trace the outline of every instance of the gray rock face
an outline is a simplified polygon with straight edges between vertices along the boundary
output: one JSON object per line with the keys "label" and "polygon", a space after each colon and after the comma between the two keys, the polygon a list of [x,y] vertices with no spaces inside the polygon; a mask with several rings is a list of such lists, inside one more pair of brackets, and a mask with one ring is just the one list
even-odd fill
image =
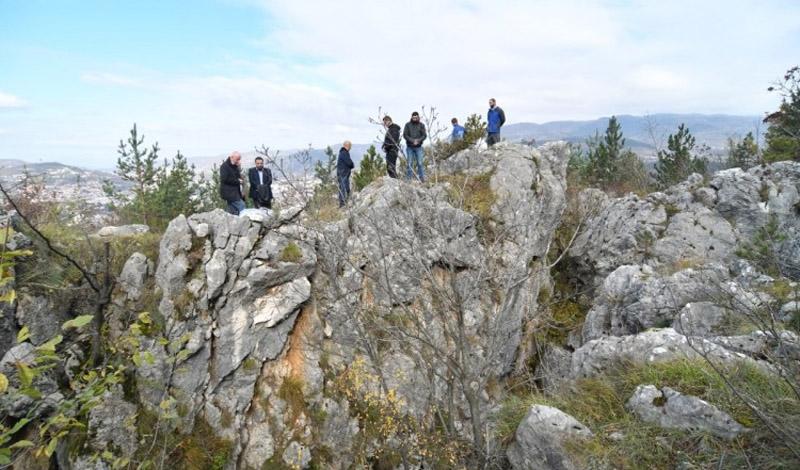
{"label": "gray rock face", "polygon": [[564,449],[563,444],[568,439],[592,438],[592,433],[588,428],[571,416],[555,408],[542,405],[533,405],[517,429],[514,441],[507,449],[507,456],[513,468],[520,470],[536,469],[549,470],[568,470],[581,468],[570,457]]}
{"label": "gray rock face", "polygon": [[[524,325],[536,315],[542,261],[564,207],[564,181],[566,156],[562,146],[548,146],[540,151],[511,144],[478,154],[479,158],[469,152],[453,156],[445,171],[457,168],[460,174],[486,181],[493,197],[481,218],[460,208],[460,202],[439,186],[431,188],[387,178],[355,195],[347,219],[327,227],[319,237],[320,273],[314,278],[318,290],[317,302],[326,306],[325,321],[331,326],[329,339],[324,343],[334,357],[342,357],[342,367],[354,356],[366,356],[362,318],[377,315],[389,337],[380,340],[382,363],[377,369],[406,405],[409,412],[420,416],[447,393],[444,365],[440,359],[454,349],[452,312],[462,315],[468,373],[476,378],[471,384],[483,397],[486,378],[499,378],[511,372],[517,358]],[[415,332],[405,339],[390,327],[396,317]],[[459,399],[460,415],[469,416],[466,403]],[[470,430],[469,418],[459,420],[457,426]],[[438,350],[433,366],[426,351]],[[427,373],[432,367],[437,373]]]}
{"label": "gray rock face", "polygon": [[652,267],[639,265],[627,265],[619,267],[605,279],[599,291],[594,305],[588,314],[583,329],[583,340],[588,341],[606,335],[618,336],[637,333],[649,328],[670,326],[685,306],[691,302],[706,301],[719,292],[713,287],[723,285],[728,279],[727,269],[721,266],[710,264],[700,269],[688,268],[666,276],[659,275]]}
{"label": "gray rock face", "polygon": [[[184,432],[190,430],[195,416],[200,415],[221,436],[234,442],[234,458],[246,447],[255,450],[244,459],[257,468],[276,451],[271,441],[274,429],[261,423],[248,424],[247,413],[256,400],[256,385],[265,364],[275,361],[286,352],[288,339],[311,292],[309,278],[316,266],[316,255],[308,240],[293,227],[275,226],[269,229],[259,220],[233,216],[219,210],[175,219],[170,223],[161,241],[156,280],[163,293],[159,308],[166,324],[167,348],[155,341],[144,341],[142,347],[153,360],[137,367],[140,399],[155,408],[168,393],[189,410],[179,424]],[[138,285],[145,266],[142,259],[131,258],[129,273],[134,285]],[[288,244],[294,244],[301,254],[299,260],[283,261],[281,253]],[[247,438],[260,440],[248,446]]]}
{"label": "gray rock face", "polygon": [[662,427],[689,430],[701,430],[725,439],[733,439],[747,430],[730,416],[711,404],[697,397],[682,394],[668,387],[659,390],[654,385],[639,385],[626,404],[626,408],[643,421],[657,424]]}
{"label": "gray rock face", "polygon": [[794,280],[800,279],[800,208],[800,162],[779,162],[764,167],[758,166],[745,171],[738,168],[719,172],[711,179],[710,187],[717,191],[717,199],[716,210],[724,217],[732,222],[744,238],[752,240],[761,228],[771,221],[775,223],[778,233],[783,234],[783,239],[775,243],[775,248],[783,273]]}
{"label": "gray rock face", "polygon": [[63,298],[58,298],[20,294],[17,305],[16,313],[17,323],[22,326],[28,326],[30,333],[30,341],[35,345],[40,345],[60,333],[62,323],[70,318],[68,312],[69,304],[63,301]]}
{"label": "gray rock face", "polygon": [[129,458],[137,450],[136,418],[137,410],[136,406],[123,400],[121,396],[121,389],[113,393],[108,391],[98,406],[91,409],[89,413],[89,421],[90,445],[92,449],[98,452],[112,449],[124,458]]}
{"label": "gray rock face", "polygon": [[593,199],[600,209],[586,220],[585,227],[569,251],[569,256],[577,275],[588,285],[597,286],[609,274],[620,266],[634,264],[647,264],[654,267],[689,262],[700,265],[706,262],[728,263],[733,259],[737,245],[743,241],[752,241],[760,229],[773,220],[785,238],[775,244],[784,270],[792,279],[800,276],[800,219],[800,192],[798,188],[799,162],[781,162],[764,167],[756,167],[745,172],[737,168],[718,172],[707,187],[699,175],[692,175],[684,182],[662,192],[652,193],[643,199],[631,194],[613,200]]}
{"label": "gray rock face", "polygon": [[124,292],[127,300],[132,301],[138,300],[141,296],[147,276],[153,272],[153,263],[149,261],[145,255],[137,252],[133,254],[126,262],[118,279],[119,288]]}
{"label": "gray rock face", "polygon": [[621,363],[628,362],[636,364],[645,364],[685,359],[702,359],[701,352],[713,360],[729,364],[738,361],[744,361],[760,367],[765,366],[745,355],[731,351],[711,340],[698,337],[688,337],[680,334],[671,328],[650,330],[634,335],[605,337],[587,342],[572,354],[572,378],[595,376]]}
{"label": "gray rock face", "polygon": [[297,468],[304,469],[308,468],[311,461],[311,456],[309,448],[295,441],[291,441],[282,454],[282,461],[291,468]]}
{"label": "gray rock face", "polygon": [[679,333],[692,336],[705,336],[720,332],[719,330],[724,327],[731,315],[728,310],[711,302],[701,302],[688,302],[680,312],[673,326],[675,330]]}
{"label": "gray rock face", "polygon": [[605,207],[595,208],[596,214],[588,218],[584,229],[575,240],[569,251],[569,256],[575,266],[578,275],[582,276],[589,285],[596,285],[607,275],[622,265],[643,263],[649,250],[665,230],[668,220],[664,206],[648,199],[642,199],[632,194],[606,202]]}

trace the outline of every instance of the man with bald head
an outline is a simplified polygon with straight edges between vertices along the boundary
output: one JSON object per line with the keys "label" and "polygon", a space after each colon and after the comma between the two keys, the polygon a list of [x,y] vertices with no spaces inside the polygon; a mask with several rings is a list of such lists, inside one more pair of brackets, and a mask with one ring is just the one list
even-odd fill
{"label": "man with bald head", "polygon": [[340,149],[337,161],[337,178],[339,189],[339,208],[344,207],[347,200],[350,194],[350,177],[354,164],[350,156],[351,142],[349,141],[345,141]]}
{"label": "man with bald head", "polygon": [[222,164],[219,169],[220,181],[220,195],[227,203],[227,211],[233,215],[237,215],[246,208],[242,191],[242,180],[240,164],[241,160],[241,156],[238,151],[234,151],[230,155]]}

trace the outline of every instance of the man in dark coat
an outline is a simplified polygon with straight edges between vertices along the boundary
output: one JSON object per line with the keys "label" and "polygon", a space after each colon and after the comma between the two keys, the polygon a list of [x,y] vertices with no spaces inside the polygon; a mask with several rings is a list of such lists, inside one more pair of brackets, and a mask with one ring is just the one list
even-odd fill
{"label": "man in dark coat", "polygon": [[412,179],[415,175],[413,168],[416,163],[416,175],[422,183],[424,180],[424,173],[423,168],[424,152],[422,146],[427,137],[425,126],[420,120],[419,112],[412,112],[411,120],[404,126],[403,136],[406,141],[407,147],[406,151],[407,165],[407,179]]}
{"label": "man in dark coat", "polygon": [[489,101],[490,108],[487,113],[487,145],[491,146],[500,141],[500,131],[506,120],[504,112],[500,107],[496,105],[496,100],[492,97]]}
{"label": "man in dark coat", "polygon": [[219,169],[220,181],[220,195],[227,203],[227,211],[232,214],[237,215],[245,209],[244,199],[241,188],[242,180],[240,167],[241,157],[240,152],[234,151],[230,155],[222,164]]}
{"label": "man in dark coat", "polygon": [[387,115],[383,119],[383,123],[386,130],[385,138],[382,148],[386,154],[387,174],[392,178],[397,178],[396,169],[396,163],[398,156],[400,141],[400,126],[393,123],[391,117]]}
{"label": "man in dark coat", "polygon": [[340,150],[337,161],[337,178],[339,189],[339,207],[344,207],[345,204],[350,194],[350,177],[354,164],[350,156],[351,142],[346,140]]}
{"label": "man in dark coat", "polygon": [[263,158],[259,156],[255,158],[255,167],[249,169],[248,173],[249,187],[249,194],[254,204],[255,208],[265,207],[266,208],[271,208],[273,196],[271,187],[272,181],[272,171],[265,167]]}

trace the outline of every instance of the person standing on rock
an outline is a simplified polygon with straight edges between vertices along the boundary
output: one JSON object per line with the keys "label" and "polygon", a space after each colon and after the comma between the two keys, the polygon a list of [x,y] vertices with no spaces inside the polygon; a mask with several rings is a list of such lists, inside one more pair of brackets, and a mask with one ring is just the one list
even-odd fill
{"label": "person standing on rock", "polygon": [[350,194],[350,177],[354,164],[350,156],[351,142],[346,140],[340,150],[337,161],[337,178],[339,189],[339,208],[344,207]]}
{"label": "person standing on rock", "polygon": [[230,155],[222,164],[219,169],[220,183],[220,197],[227,202],[227,212],[237,215],[245,209],[244,198],[242,192],[242,184],[243,180],[240,167],[241,160],[241,156],[238,151],[234,151]]}
{"label": "person standing on rock", "polygon": [[386,129],[385,139],[382,148],[386,154],[387,175],[392,178],[397,178],[396,167],[400,143],[400,126],[393,123],[391,117],[387,115],[383,119],[383,124]]}
{"label": "person standing on rock", "polygon": [[487,114],[487,145],[491,146],[500,141],[500,130],[506,120],[504,112],[500,107],[496,105],[496,100],[492,97],[489,101],[490,107]]}
{"label": "person standing on rock", "polygon": [[419,112],[414,111],[411,116],[411,120],[404,126],[403,135],[407,145],[406,155],[407,163],[407,179],[411,179],[414,175],[413,166],[416,165],[416,175],[422,183],[424,180],[424,172],[423,168],[424,152],[422,147],[423,143],[427,137],[427,133],[424,124],[420,122]]}
{"label": "person standing on rock", "polygon": [[450,138],[451,142],[455,142],[463,140],[465,135],[465,128],[458,124],[458,120],[454,117],[451,121],[452,126],[452,130]]}
{"label": "person standing on rock", "polygon": [[272,174],[270,170],[264,166],[264,159],[259,156],[255,158],[255,167],[249,169],[248,173],[249,187],[249,191],[250,197],[254,204],[255,208],[271,208],[273,196],[271,187],[272,181]]}

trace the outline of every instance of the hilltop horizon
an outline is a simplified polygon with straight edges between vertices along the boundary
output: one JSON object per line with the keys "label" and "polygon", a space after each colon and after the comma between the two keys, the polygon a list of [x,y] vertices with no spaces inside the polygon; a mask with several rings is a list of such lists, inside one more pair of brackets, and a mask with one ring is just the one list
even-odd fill
{"label": "hilltop horizon", "polygon": [[[654,113],[644,115],[616,114],[629,147],[645,153],[652,149],[652,138],[648,133],[648,121],[654,125],[658,140],[664,141],[667,135],[675,131],[679,123],[686,123],[699,142],[704,143],[717,150],[723,150],[727,137],[741,137],[748,132],[765,131],[767,127],[761,123],[763,116],[744,115],[693,113]],[[511,120],[504,126],[503,137],[509,141],[534,140],[538,143],[560,140],[572,142],[581,142],[598,132],[603,132],[612,113],[589,120],[570,119],[535,122],[515,122]],[[87,165],[79,161],[41,158],[37,159],[26,159],[13,156],[0,155],[0,159],[6,167],[14,161],[19,166],[52,163],[97,171],[113,172],[116,162],[116,145],[109,144],[109,161],[107,165]],[[201,169],[207,169],[225,159],[227,152],[218,152],[192,155],[184,152],[189,161]],[[352,154],[357,162],[370,145],[377,145],[380,154],[380,142],[377,138],[370,142],[353,142]],[[323,159],[325,147],[330,146],[337,150],[338,142],[318,144],[311,143],[312,160]],[[247,147],[241,146],[237,148],[247,160],[255,157],[255,148],[259,143]],[[280,154],[287,155],[309,148],[304,145],[280,149]],[[442,119],[442,125],[447,124],[446,131],[441,137],[445,138],[449,129],[449,119]],[[169,158],[173,156],[162,149],[160,156]],[[146,127],[140,125],[139,129],[148,135]],[[148,145],[154,143],[149,138],[145,141]]]}

